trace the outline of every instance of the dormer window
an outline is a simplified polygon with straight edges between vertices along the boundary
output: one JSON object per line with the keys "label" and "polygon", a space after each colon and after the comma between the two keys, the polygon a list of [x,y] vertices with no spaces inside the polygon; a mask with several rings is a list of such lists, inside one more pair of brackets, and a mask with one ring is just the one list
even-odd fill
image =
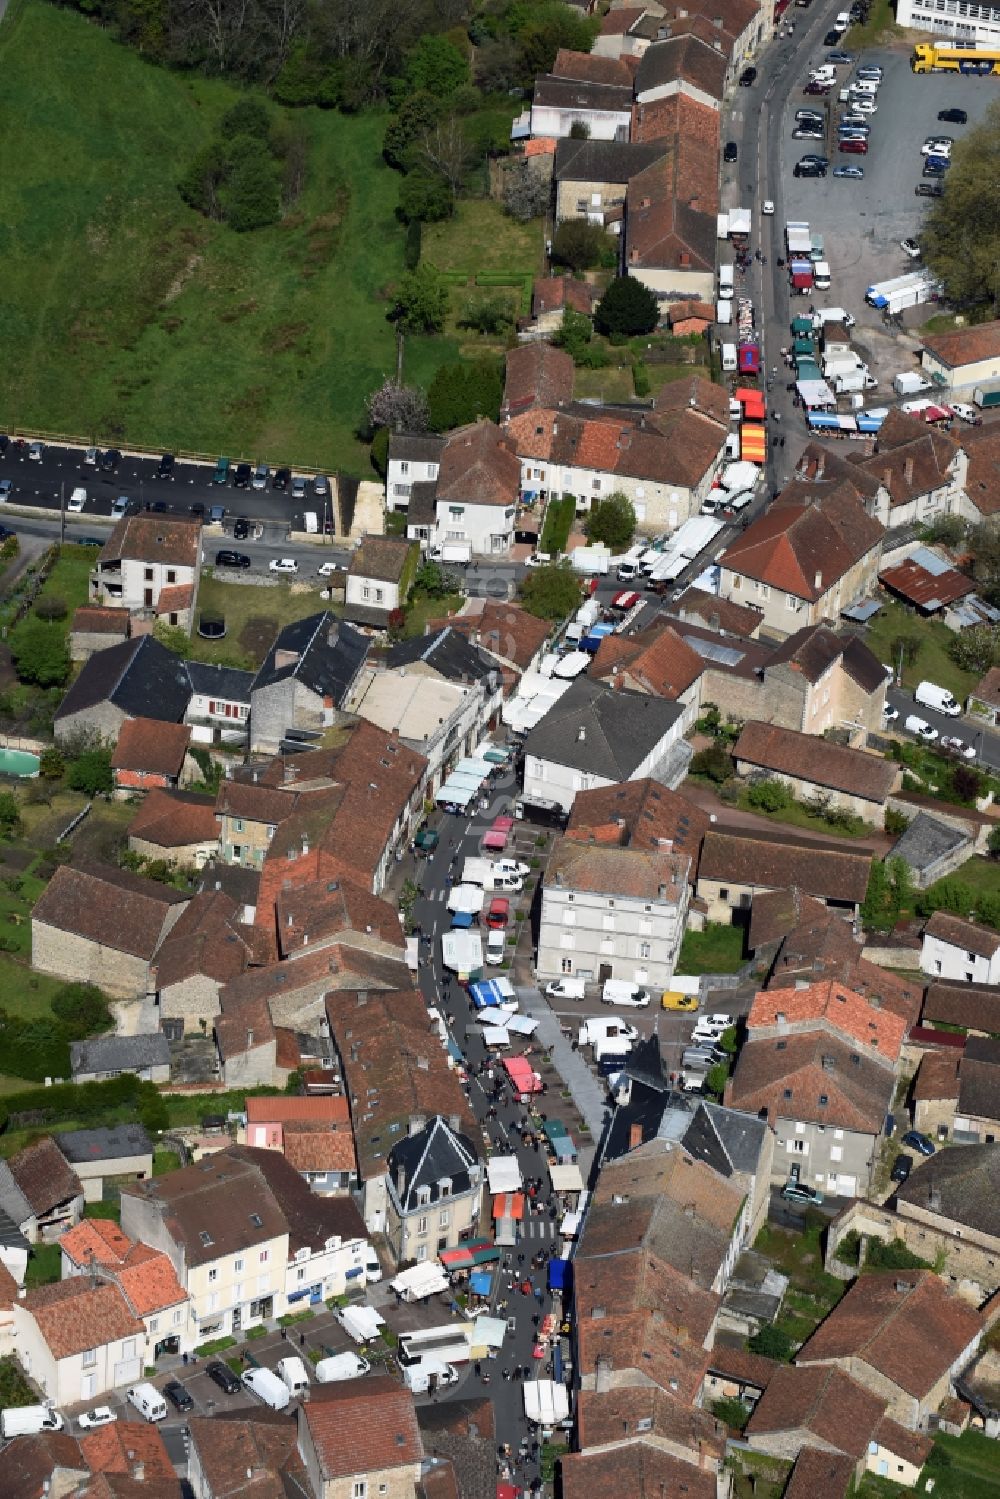
{"label": "dormer window", "polygon": [[429,1204],[431,1195],[429,1186],[422,1186],[417,1188],[416,1196],[418,1205],[423,1206]]}
{"label": "dormer window", "polygon": [[452,1184],[451,1179],[443,1179],[438,1183],[440,1197],[445,1198],[450,1196],[452,1191]]}

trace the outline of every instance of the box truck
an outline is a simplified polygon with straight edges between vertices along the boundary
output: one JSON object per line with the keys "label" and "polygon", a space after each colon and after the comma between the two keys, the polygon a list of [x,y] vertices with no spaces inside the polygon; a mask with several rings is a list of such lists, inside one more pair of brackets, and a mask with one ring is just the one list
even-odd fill
{"label": "box truck", "polygon": [[819,259],[814,262],[814,286],[817,291],[823,291],[829,289],[831,285],[831,272],[829,264],[825,260]]}
{"label": "box truck", "polygon": [[722,264],[719,268],[719,299],[731,299],[734,293],[735,267],[731,264]]}
{"label": "box truck", "polygon": [[940,289],[938,281],[926,271],[911,273],[869,286],[864,297],[870,305],[893,314],[913,306],[921,305],[936,296]]}
{"label": "box truck", "polygon": [[570,562],[574,570],[591,574],[605,575],[610,571],[611,553],[603,547],[590,547],[582,546],[574,548],[570,555]]}
{"label": "box truck", "polygon": [[893,387],[897,395],[908,397],[917,395],[931,388],[931,383],[916,371],[899,372],[893,379]]}
{"label": "box truck", "polygon": [[429,547],[428,555],[430,560],[446,564],[459,565],[468,564],[471,560],[471,542],[451,541]]}
{"label": "box truck", "polygon": [[993,385],[986,385],[975,387],[973,394],[973,402],[982,409],[988,409],[1000,406],[1000,383]]}
{"label": "box truck", "polygon": [[458,1371],[449,1363],[438,1358],[426,1357],[402,1367],[403,1382],[410,1393],[422,1393],[458,1383],[459,1378]]}
{"label": "box truck", "polygon": [[786,245],[789,256],[803,255],[807,257],[811,254],[813,239],[808,223],[804,221],[791,221],[785,224]]}
{"label": "box truck", "polygon": [[291,1396],[304,1394],[309,1388],[310,1382],[308,1372],[305,1364],[299,1356],[288,1356],[278,1361],[275,1372],[286,1387]]}
{"label": "box truck", "polygon": [[721,365],[723,372],[736,373],[738,366],[736,345],[732,343],[723,343],[721,347]]}

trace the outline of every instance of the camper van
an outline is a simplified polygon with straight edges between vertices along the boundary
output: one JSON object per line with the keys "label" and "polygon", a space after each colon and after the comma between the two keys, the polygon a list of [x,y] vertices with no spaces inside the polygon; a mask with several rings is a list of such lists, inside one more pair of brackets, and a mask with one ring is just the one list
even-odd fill
{"label": "camper van", "polygon": [[166,1403],[156,1388],[150,1382],[143,1382],[127,1389],[127,1399],[148,1422],[156,1422],[166,1419],[168,1413]]}

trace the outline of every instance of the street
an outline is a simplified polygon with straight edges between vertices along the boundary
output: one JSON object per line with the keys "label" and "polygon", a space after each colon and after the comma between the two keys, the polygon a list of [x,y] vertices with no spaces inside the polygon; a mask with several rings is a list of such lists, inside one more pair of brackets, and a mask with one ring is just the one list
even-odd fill
{"label": "street", "polygon": [[996,771],[1000,769],[1000,733],[982,726],[982,721],[968,716],[950,717],[914,701],[912,692],[891,685],[887,693],[887,702],[898,710],[899,718],[885,728],[888,736],[896,735],[905,741],[915,742],[914,737],[906,732],[904,723],[907,716],[914,715],[938,730],[940,737],[957,736],[976,751],[975,758],[967,763]]}

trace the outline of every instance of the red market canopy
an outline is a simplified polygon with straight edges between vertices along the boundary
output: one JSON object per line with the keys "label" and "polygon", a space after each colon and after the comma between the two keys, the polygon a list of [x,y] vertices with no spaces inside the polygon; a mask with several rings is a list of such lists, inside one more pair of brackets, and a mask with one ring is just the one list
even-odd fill
{"label": "red market canopy", "polygon": [[764,420],[766,413],[766,404],[763,392],[749,388],[738,388],[735,393],[735,398],[744,407],[744,417],[753,420]]}
{"label": "red market canopy", "polygon": [[451,1272],[501,1258],[500,1251],[491,1240],[484,1238],[469,1242],[454,1249],[439,1252],[438,1258],[443,1266]]}
{"label": "red market canopy", "polygon": [[516,1221],[523,1220],[525,1209],[525,1195],[519,1191],[514,1193],[501,1193],[496,1195],[493,1200],[492,1215],[494,1219],[509,1218]]}
{"label": "red market canopy", "polygon": [[521,1094],[531,1094],[541,1092],[542,1086],[540,1077],[534,1071],[525,1057],[520,1056],[504,1059],[503,1065],[516,1091]]}

